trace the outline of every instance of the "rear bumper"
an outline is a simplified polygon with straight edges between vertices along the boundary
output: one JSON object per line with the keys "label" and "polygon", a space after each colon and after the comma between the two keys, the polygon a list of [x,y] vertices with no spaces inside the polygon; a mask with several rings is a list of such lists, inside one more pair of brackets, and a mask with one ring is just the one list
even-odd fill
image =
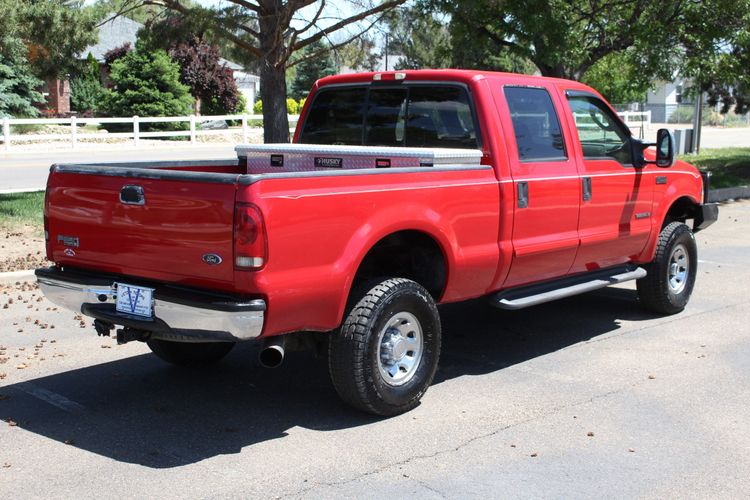
{"label": "rear bumper", "polygon": [[[150,332],[152,338],[185,342],[240,341],[249,340],[260,336],[263,327],[266,305],[264,300],[241,298],[202,290],[143,282],[133,277],[119,277],[73,270],[61,270],[57,268],[43,268],[35,272],[41,290],[49,300],[60,306],[112,324]],[[115,306],[116,291],[113,285],[118,281],[154,288],[154,319],[144,319],[118,312]]]}

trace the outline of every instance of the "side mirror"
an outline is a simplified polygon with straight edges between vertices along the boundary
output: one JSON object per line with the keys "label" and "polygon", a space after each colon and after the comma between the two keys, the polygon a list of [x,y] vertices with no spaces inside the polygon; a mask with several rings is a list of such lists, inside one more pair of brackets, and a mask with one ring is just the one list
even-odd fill
{"label": "side mirror", "polygon": [[670,167],[674,164],[675,156],[675,143],[673,135],[671,131],[667,129],[659,129],[657,133],[656,150],[656,157],[655,164],[659,167],[665,168]]}

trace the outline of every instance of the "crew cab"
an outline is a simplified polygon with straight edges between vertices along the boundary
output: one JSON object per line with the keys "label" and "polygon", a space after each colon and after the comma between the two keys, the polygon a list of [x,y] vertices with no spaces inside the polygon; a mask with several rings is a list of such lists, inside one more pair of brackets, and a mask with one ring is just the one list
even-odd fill
{"label": "crew cab", "polygon": [[642,305],[665,315],[683,311],[694,287],[698,260],[694,234],[717,220],[718,206],[707,203],[708,176],[674,157],[674,142],[668,130],[659,130],[656,145],[637,140],[608,103],[595,90],[574,81],[512,74],[456,70],[424,70],[332,76],[317,81],[307,100],[291,144],[239,145],[236,159],[212,161],[53,165],[48,180],[44,213],[47,257],[55,266],[36,271],[40,287],[51,301],[94,318],[97,333],[108,336],[115,327],[118,341],[144,340],[155,354],[168,362],[191,366],[219,361],[239,341],[261,341],[260,362],[271,367],[281,362],[285,349],[324,340],[332,381],[340,396],[358,409],[381,415],[396,415],[415,407],[433,379],[442,347],[439,305],[483,296],[498,308],[517,309],[635,279]]}

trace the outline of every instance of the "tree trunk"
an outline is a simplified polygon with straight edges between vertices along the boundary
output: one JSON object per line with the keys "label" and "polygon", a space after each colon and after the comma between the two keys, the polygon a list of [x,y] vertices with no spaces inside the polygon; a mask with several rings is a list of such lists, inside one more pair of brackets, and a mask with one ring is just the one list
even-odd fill
{"label": "tree trunk", "polygon": [[285,58],[286,48],[284,44],[284,31],[289,24],[283,20],[284,11],[282,2],[278,0],[259,2],[261,9],[259,18],[260,48],[263,55],[260,61],[260,90],[263,107],[264,143],[289,143],[289,125],[286,106],[286,89]]}
{"label": "tree trunk", "polygon": [[263,107],[264,143],[284,143],[289,142],[289,125],[286,106],[286,85],[285,70],[283,66],[278,68],[266,61],[262,61],[260,73],[261,97]]}

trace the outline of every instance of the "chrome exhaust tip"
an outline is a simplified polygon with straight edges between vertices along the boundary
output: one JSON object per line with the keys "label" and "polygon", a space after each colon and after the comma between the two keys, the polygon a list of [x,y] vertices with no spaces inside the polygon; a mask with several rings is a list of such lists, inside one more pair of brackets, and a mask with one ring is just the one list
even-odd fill
{"label": "chrome exhaust tip", "polygon": [[258,356],[259,363],[266,368],[275,368],[279,366],[283,363],[285,355],[285,348],[286,338],[283,336],[275,336],[265,340]]}

